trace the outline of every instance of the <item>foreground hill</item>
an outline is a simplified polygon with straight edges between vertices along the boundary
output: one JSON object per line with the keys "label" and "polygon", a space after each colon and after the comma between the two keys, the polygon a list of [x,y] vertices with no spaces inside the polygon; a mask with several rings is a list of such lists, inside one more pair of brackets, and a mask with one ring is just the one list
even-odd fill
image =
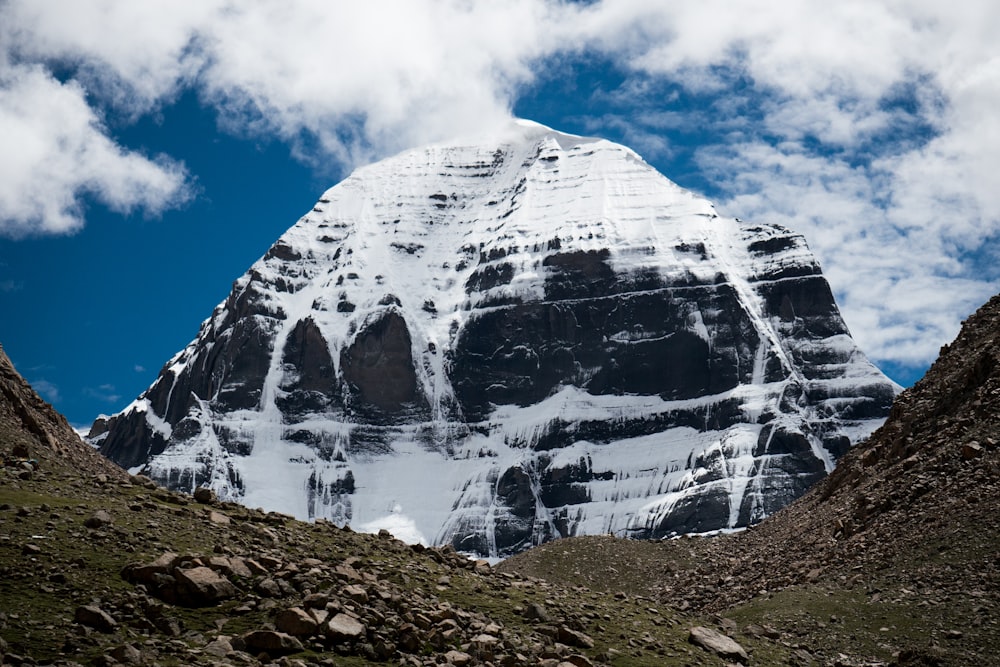
{"label": "foreground hill", "polygon": [[557,582],[575,581],[599,588],[648,595],[665,604],[702,613],[717,613],[735,620],[746,637],[745,623],[766,621],[780,641],[799,647],[799,660],[836,661],[840,652],[863,656],[879,664],[992,665],[1000,653],[1000,317],[999,295],[966,321],[958,338],[945,348],[924,378],[898,398],[885,425],[842,459],[835,471],[799,500],[753,529],[712,539],[690,538],[658,543],[640,543],[598,538],[560,541],[509,560],[500,569],[538,576]]}
{"label": "foreground hill", "polygon": [[[284,516],[220,502],[202,491],[194,498],[158,487],[148,478],[128,475],[96,454],[23,382],[0,349],[0,589],[0,665],[115,665],[361,665],[365,664],[450,665],[723,665],[716,652],[688,642],[692,627],[707,624],[640,596],[603,592],[500,573],[444,548],[409,547],[386,534],[359,534],[324,521],[308,524]],[[756,639],[741,642],[755,664],[784,664],[790,652],[785,647]]]}

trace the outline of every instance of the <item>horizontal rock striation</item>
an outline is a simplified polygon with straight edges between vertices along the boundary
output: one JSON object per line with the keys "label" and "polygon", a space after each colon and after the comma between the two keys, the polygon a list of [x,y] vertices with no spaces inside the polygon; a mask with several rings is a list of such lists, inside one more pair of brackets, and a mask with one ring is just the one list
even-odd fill
{"label": "horizontal rock striation", "polygon": [[359,170],[331,190],[239,279],[190,344],[166,364],[154,384],[123,412],[96,426],[91,437],[106,456],[178,490],[209,486],[223,498],[309,518],[320,518],[480,554],[502,557],[558,536],[609,532],[641,537],[732,529],[753,524],[790,502],[830,471],[838,457],[882,422],[898,389],[854,345],[820,269],[801,236],[777,226],[750,224],[719,216],[710,203],[676,186],[623,146],[519,122],[489,140],[448,143],[415,150]]}

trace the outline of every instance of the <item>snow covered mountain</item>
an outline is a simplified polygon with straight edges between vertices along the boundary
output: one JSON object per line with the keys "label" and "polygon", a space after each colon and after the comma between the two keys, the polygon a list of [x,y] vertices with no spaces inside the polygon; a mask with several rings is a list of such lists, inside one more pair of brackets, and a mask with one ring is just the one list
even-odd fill
{"label": "snow covered mountain", "polygon": [[459,550],[501,557],[560,536],[611,532],[642,537],[736,528],[755,523],[794,499],[831,470],[837,457],[883,422],[898,388],[871,364],[853,343],[818,265],[801,237],[783,228],[719,217],[709,202],[671,183],[629,149],[607,141],[567,135],[519,120],[494,137],[429,146],[362,168],[331,189],[242,276],[189,345],[166,364],[154,384],[120,414],[96,423],[90,438],[110,459],[178,489],[211,486],[223,498],[307,518],[324,518],[362,530],[387,528],[403,539],[452,544]]}

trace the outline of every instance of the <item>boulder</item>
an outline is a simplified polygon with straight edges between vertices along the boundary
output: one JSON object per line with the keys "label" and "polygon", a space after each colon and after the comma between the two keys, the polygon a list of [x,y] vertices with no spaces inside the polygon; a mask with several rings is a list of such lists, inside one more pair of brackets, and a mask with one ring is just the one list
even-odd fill
{"label": "boulder", "polygon": [[470,654],[457,650],[449,650],[444,656],[446,663],[458,667],[464,667],[472,663],[473,658]]}
{"label": "boulder", "polygon": [[302,609],[297,607],[293,607],[279,612],[275,620],[275,627],[280,631],[295,636],[308,636],[314,633],[317,629],[318,625],[316,620],[308,613]]}
{"label": "boulder", "polygon": [[181,599],[193,606],[205,606],[215,604],[220,601],[236,596],[238,592],[236,588],[229,580],[207,567],[202,566],[188,569],[176,569],[174,573],[178,586]]}
{"label": "boulder", "polygon": [[356,602],[363,604],[367,603],[369,599],[367,592],[361,585],[347,585],[342,590],[342,594]]}
{"label": "boulder", "polygon": [[202,649],[204,653],[220,658],[224,657],[233,651],[234,647],[228,637],[220,636],[208,644]]}
{"label": "boulder", "polygon": [[581,632],[573,630],[565,626],[559,626],[557,640],[565,645],[588,649],[595,647],[594,640],[589,636]]}
{"label": "boulder", "polygon": [[701,626],[695,626],[690,629],[688,641],[693,644],[701,647],[714,653],[723,659],[737,662],[748,665],[749,657],[744,648],[733,639],[715,630]]}
{"label": "boulder", "polygon": [[304,647],[298,639],[282,632],[266,630],[257,630],[244,635],[242,639],[247,648],[257,652],[265,652],[271,655],[285,655],[302,651]]}
{"label": "boulder", "polygon": [[127,665],[140,665],[143,661],[143,655],[141,651],[131,644],[127,644],[114,648],[109,654],[119,663]]}
{"label": "boulder", "polygon": [[214,502],[216,499],[216,494],[212,489],[205,487],[199,487],[194,490],[193,496],[196,501],[203,504],[208,504]]}
{"label": "boulder", "polygon": [[90,605],[85,605],[77,608],[74,615],[74,620],[78,623],[105,633],[111,633],[117,628],[118,624],[110,615],[98,606]]}
{"label": "boulder", "polygon": [[352,641],[361,638],[365,636],[365,626],[353,617],[343,613],[337,613],[327,624],[325,630],[326,635],[332,640],[337,642],[344,641]]}
{"label": "boulder", "polygon": [[214,556],[208,559],[208,566],[212,569],[228,576],[235,576],[247,579],[251,578],[253,574],[243,559],[236,557]]}
{"label": "boulder", "polygon": [[112,517],[107,511],[102,509],[97,511],[84,521],[84,526],[91,529],[98,529],[103,528],[112,524]]}
{"label": "boulder", "polygon": [[209,512],[208,516],[209,522],[220,525],[227,525],[231,524],[231,520],[229,516],[213,510]]}

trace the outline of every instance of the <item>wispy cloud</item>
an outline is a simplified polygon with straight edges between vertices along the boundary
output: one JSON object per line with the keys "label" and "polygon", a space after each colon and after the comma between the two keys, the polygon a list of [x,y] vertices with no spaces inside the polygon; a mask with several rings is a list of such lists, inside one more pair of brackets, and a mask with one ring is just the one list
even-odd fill
{"label": "wispy cloud", "polygon": [[86,396],[111,404],[118,403],[122,398],[121,394],[117,392],[115,386],[111,384],[103,384],[97,387],[84,387],[83,392]]}
{"label": "wispy cloud", "polygon": [[49,402],[55,404],[61,400],[61,394],[58,386],[44,379],[37,379],[29,382],[35,391]]}

